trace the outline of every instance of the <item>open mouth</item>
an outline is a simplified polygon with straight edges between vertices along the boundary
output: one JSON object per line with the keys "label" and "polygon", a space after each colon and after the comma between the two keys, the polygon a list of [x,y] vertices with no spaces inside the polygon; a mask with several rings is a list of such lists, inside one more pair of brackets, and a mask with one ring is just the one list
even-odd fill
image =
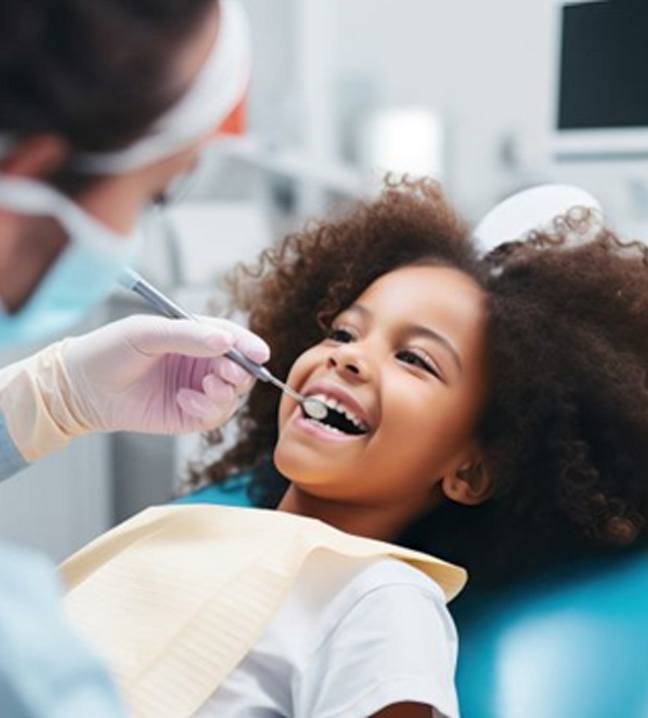
{"label": "open mouth", "polygon": [[307,416],[302,408],[302,414],[307,420],[324,427],[330,431],[348,435],[357,436],[363,435],[369,433],[369,428],[366,423],[359,418],[349,409],[340,402],[334,399],[321,394],[317,394],[312,397],[317,399],[324,403],[328,409],[327,414],[323,419],[317,420]]}

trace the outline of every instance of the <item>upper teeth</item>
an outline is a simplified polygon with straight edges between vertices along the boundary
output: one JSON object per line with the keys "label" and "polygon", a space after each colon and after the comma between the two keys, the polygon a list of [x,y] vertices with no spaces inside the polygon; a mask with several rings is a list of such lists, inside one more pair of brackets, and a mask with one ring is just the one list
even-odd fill
{"label": "upper teeth", "polygon": [[319,394],[312,395],[312,399],[316,399],[322,402],[329,407],[341,413],[350,421],[361,430],[366,431],[368,430],[367,425],[349,409],[342,403],[336,399],[320,393]]}

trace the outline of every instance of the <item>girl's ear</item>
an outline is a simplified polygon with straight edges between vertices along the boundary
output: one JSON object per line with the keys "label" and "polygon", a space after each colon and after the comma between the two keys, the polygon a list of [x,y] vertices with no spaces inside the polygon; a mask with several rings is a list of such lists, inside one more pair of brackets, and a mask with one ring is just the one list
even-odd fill
{"label": "girl's ear", "polygon": [[484,502],[492,495],[494,488],[494,483],[486,470],[483,460],[479,457],[462,465],[454,472],[444,477],[441,483],[442,492],[448,499],[457,503],[474,506]]}

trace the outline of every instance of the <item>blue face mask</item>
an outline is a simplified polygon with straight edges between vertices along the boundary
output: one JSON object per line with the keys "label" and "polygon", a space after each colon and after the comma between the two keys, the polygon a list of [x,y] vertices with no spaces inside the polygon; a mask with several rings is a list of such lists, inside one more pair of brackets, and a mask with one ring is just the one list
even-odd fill
{"label": "blue face mask", "polygon": [[17,313],[10,314],[0,308],[0,347],[12,344],[32,343],[62,332],[82,319],[89,309],[107,297],[116,285],[118,276],[133,254],[136,240],[133,236],[123,236],[111,230],[88,214],[65,196],[46,185],[30,180],[0,175],[0,207],[22,214],[54,217],[61,225],[70,240],[26,303]]}

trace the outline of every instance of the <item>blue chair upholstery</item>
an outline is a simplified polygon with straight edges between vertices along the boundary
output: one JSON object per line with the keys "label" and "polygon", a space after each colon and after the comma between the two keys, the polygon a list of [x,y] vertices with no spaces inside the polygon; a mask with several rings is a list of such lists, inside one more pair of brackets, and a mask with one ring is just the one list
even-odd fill
{"label": "blue chair upholstery", "polygon": [[190,494],[176,499],[173,503],[180,504],[190,504],[203,503],[229,506],[250,507],[250,502],[245,491],[248,479],[244,476],[240,477],[234,477],[223,485],[213,485],[202,488]]}
{"label": "blue chair upholstery", "polygon": [[515,589],[487,594],[469,590],[452,605],[460,636],[460,653],[457,681],[464,718],[648,718],[648,555],[619,558],[606,565],[584,567],[572,576],[562,574],[541,582],[530,582]]}
{"label": "blue chair upholstery", "polygon": [[[487,593],[468,589],[451,605],[461,638],[457,682],[463,718],[648,718],[648,555],[641,554],[594,566],[582,567],[570,575],[562,574],[511,589]],[[245,494],[246,477],[234,478],[225,488],[210,486],[178,501],[182,503],[204,502],[238,506],[250,505]]]}

